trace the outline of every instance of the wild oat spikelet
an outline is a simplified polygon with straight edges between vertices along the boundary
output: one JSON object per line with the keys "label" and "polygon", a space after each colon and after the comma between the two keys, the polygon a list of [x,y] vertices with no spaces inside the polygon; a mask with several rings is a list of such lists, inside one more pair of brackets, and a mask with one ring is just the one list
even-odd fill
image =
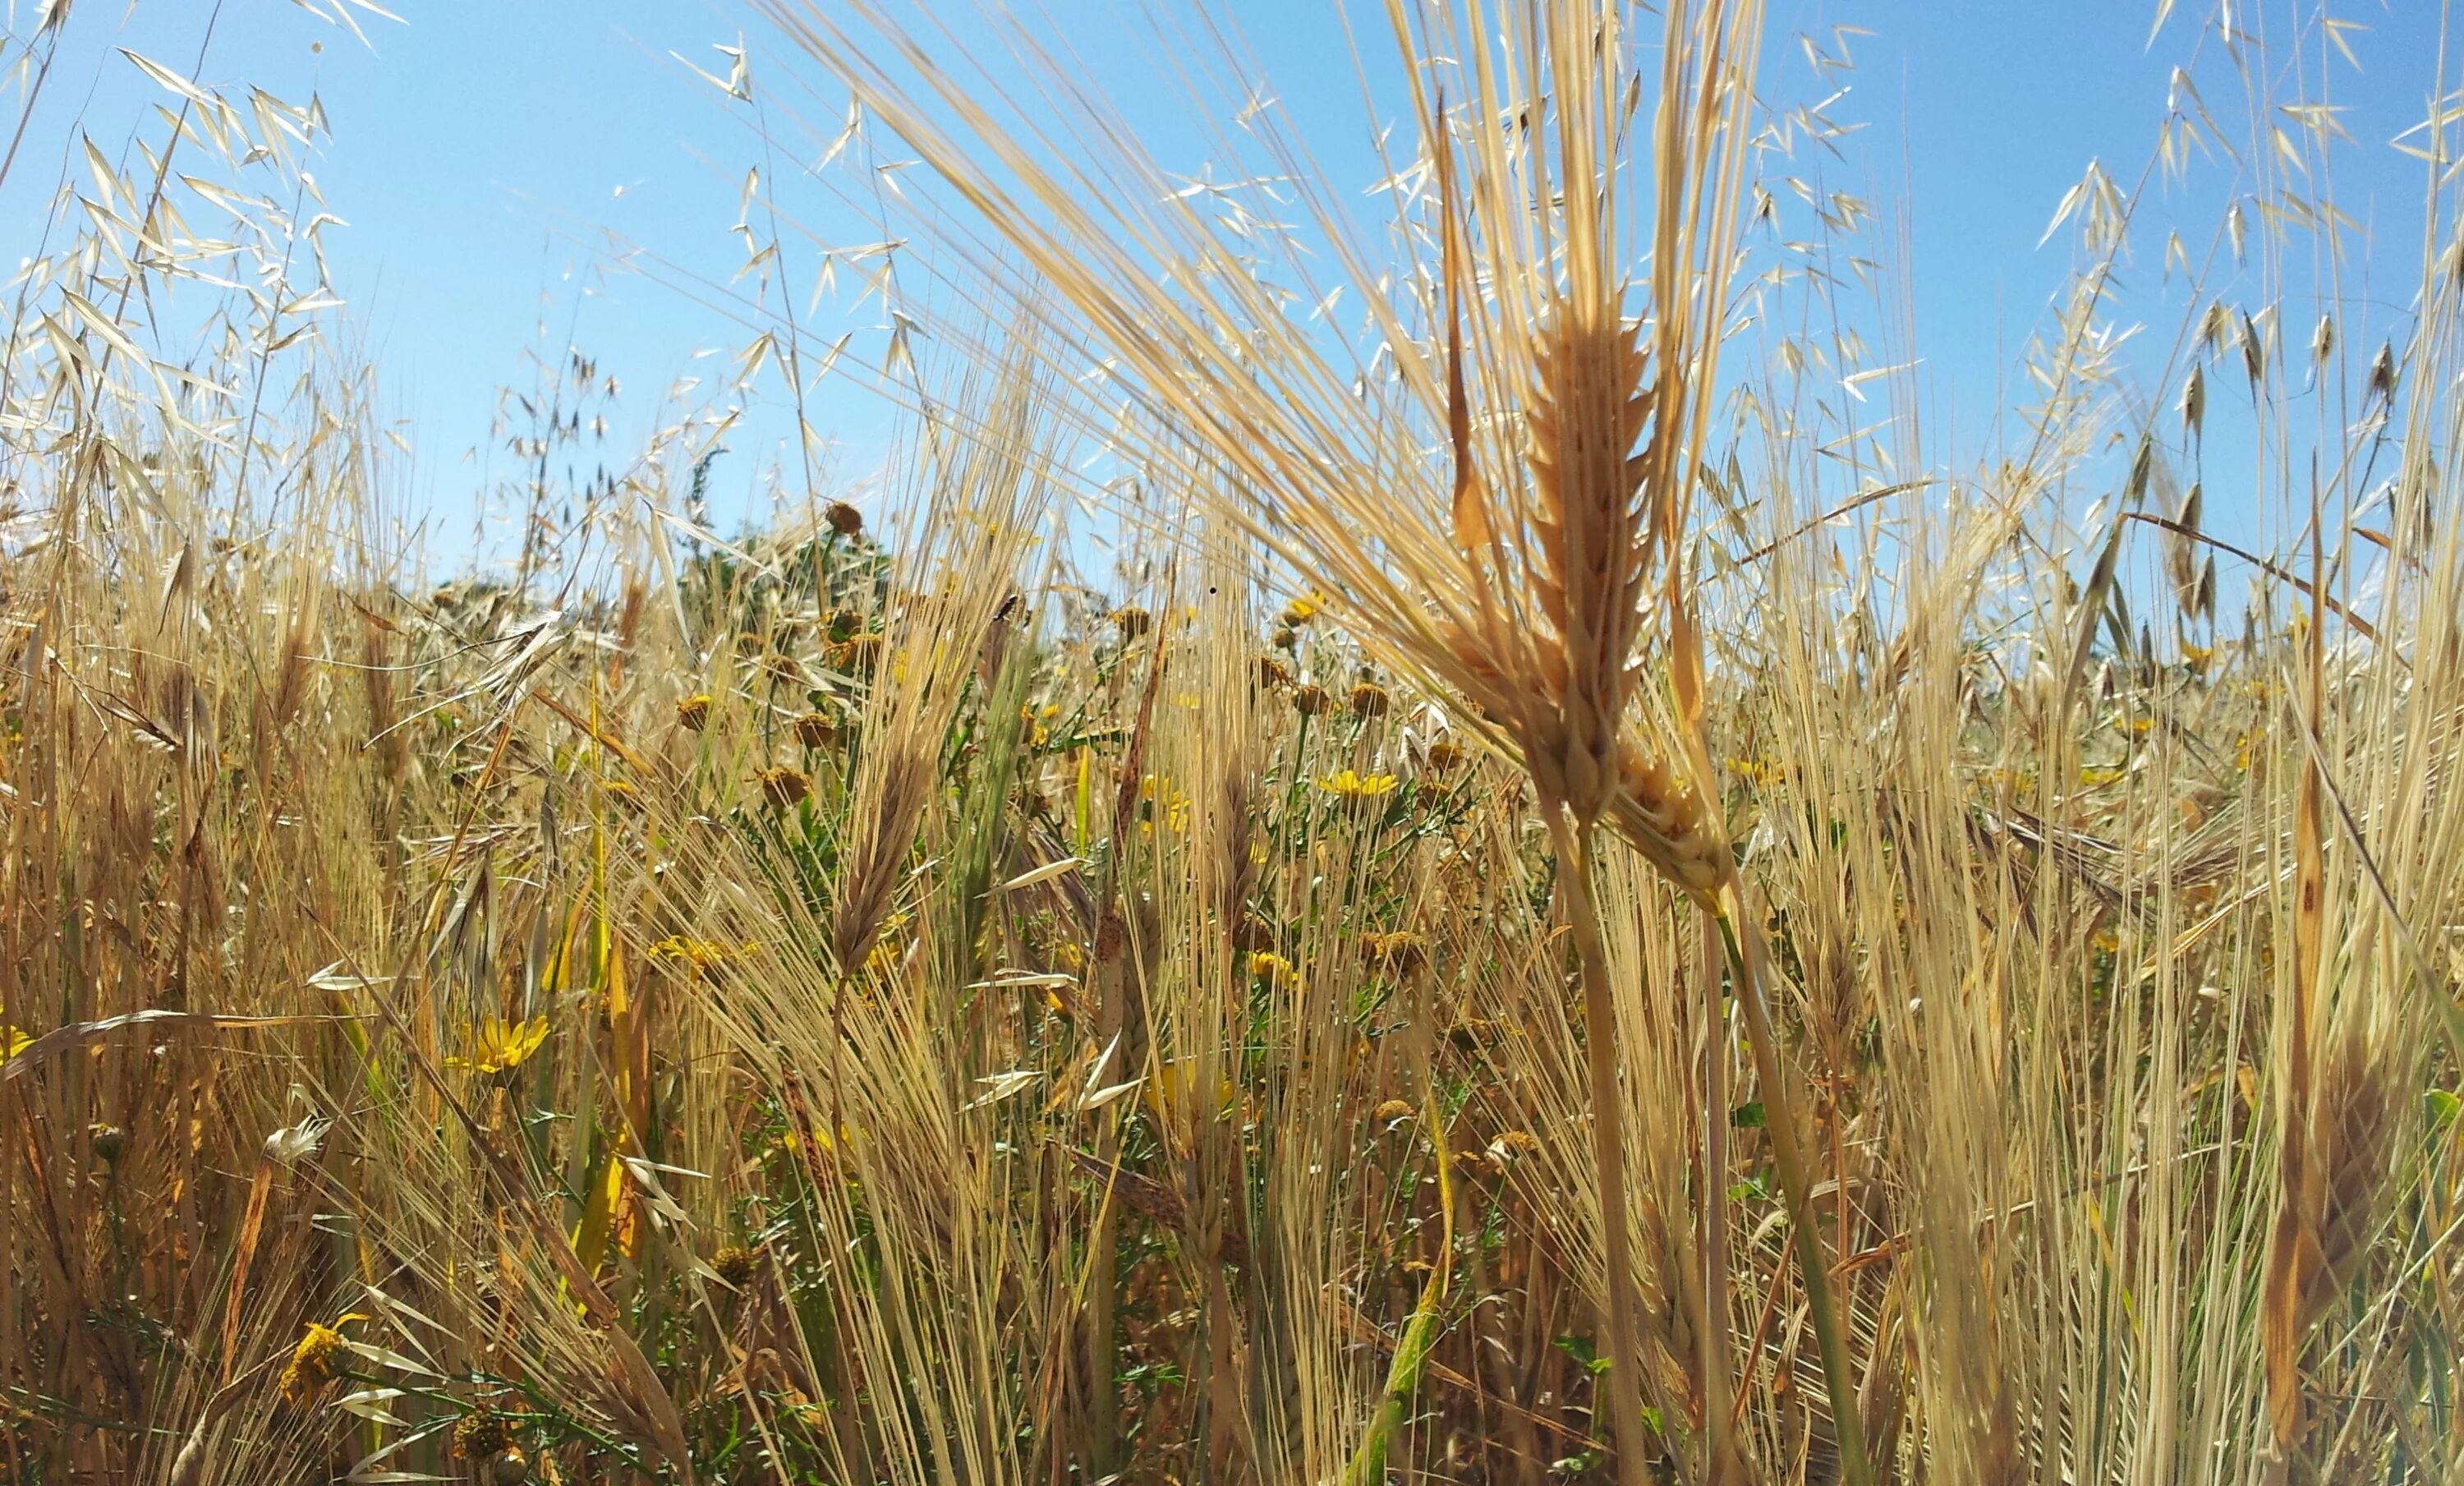
{"label": "wild oat spikelet", "polygon": [[1490,1144],[1490,1155],[1502,1164],[1508,1163],[1537,1154],[1541,1149],[1541,1142],[1529,1132],[1517,1129],[1504,1132]]}
{"label": "wild oat spikelet", "polygon": [[693,694],[675,702],[675,712],[678,722],[690,731],[698,733],[706,729],[714,699],[707,694]]}

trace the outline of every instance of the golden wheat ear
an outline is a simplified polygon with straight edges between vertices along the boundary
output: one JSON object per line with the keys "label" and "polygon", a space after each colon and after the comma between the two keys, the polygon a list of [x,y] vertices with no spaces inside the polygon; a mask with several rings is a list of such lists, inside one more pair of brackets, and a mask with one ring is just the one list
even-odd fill
{"label": "golden wheat ear", "polygon": [[1613,299],[1606,305],[1564,301],[1534,345],[1533,375],[1523,409],[1533,505],[1530,522],[1540,557],[1531,584],[1541,610],[1554,633],[1556,656],[1542,678],[1557,719],[1534,765],[1553,773],[1559,798],[1584,822],[1597,819],[1618,788],[1617,735],[1632,687],[1631,654],[1639,628],[1651,551],[1639,500],[1645,462],[1634,451],[1652,410],[1643,377],[1650,358],[1639,344],[1639,328],[1617,324]]}

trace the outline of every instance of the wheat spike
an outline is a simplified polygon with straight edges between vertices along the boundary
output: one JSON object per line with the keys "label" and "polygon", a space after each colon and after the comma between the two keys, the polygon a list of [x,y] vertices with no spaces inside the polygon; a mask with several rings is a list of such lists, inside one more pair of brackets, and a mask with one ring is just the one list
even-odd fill
{"label": "wheat spike", "polygon": [[1648,356],[1639,344],[1639,327],[1618,327],[1602,306],[1568,301],[1537,344],[1533,378],[1524,410],[1534,508],[1531,522],[1540,555],[1531,585],[1540,609],[1555,632],[1556,652],[1542,651],[1545,696],[1530,759],[1541,784],[1584,821],[1597,818],[1617,787],[1617,733],[1631,688],[1630,655],[1639,625],[1651,552],[1639,493],[1645,462],[1633,452],[1650,417],[1651,398],[1642,386]]}

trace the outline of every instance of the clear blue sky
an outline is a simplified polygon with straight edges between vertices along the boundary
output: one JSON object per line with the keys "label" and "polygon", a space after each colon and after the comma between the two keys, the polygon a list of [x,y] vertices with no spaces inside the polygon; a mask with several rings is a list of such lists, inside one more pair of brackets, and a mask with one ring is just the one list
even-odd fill
{"label": "clear blue sky", "polygon": [[[31,149],[0,194],[0,250],[15,257],[77,124],[106,146],[123,139],[159,94],[114,50],[124,45],[213,85],[257,84],[295,102],[319,93],[332,123],[315,171],[329,209],[350,225],[327,240],[338,281],[419,454],[408,483],[451,549],[466,549],[482,493],[512,471],[491,433],[497,385],[531,386],[526,350],[580,345],[623,386],[610,448],[636,444],[677,377],[717,378],[751,333],[710,297],[682,291],[695,276],[724,285],[745,255],[735,234],[744,171],[765,153],[743,114],[670,55],[724,75],[715,44],[749,39],[754,80],[824,124],[837,108],[814,63],[781,51],[746,9],[675,0],[393,0],[405,24],[365,17],[366,44],[281,0],[224,0],[201,67],[196,64],[212,0],[88,0],[73,11],[58,75],[27,131]],[[1825,185],[1909,213],[1915,319],[1925,388],[1974,436],[2004,395],[2012,361],[2074,259],[2069,234],[2037,245],[2055,205],[2095,156],[2127,185],[2150,154],[2173,64],[2188,55],[2208,0],[2188,0],[2150,47],[2156,0],[1773,0],[1763,82],[1771,97],[1812,101],[1845,84],[1833,117],[1867,125],[1821,164]],[[2332,91],[2356,106],[2337,199],[2376,233],[2373,266],[2400,310],[2418,269],[2418,169],[2385,143],[2427,111],[2438,6],[2337,0],[2363,73],[2338,63]],[[1360,116],[1344,36],[1324,0],[1237,0],[1229,6],[1285,97],[1334,127]],[[1133,7],[1050,1],[1055,26],[1078,38],[1137,111]],[[733,525],[773,458],[793,458],[777,408],[759,408],[716,472],[715,516]],[[883,410],[853,382],[824,383],[813,421],[843,443],[828,477],[854,481],[880,444]],[[2132,276],[2133,307],[2167,341],[2181,310],[2159,291],[2156,243],[2145,242]],[[867,230],[816,188],[788,185],[785,199],[810,228],[859,242]],[[1854,73],[1819,78],[1796,39],[1856,26]],[[2204,231],[2233,172],[2215,161],[2198,165],[2182,211]],[[1152,90],[1146,94],[1159,153],[1170,159],[1197,147]],[[819,268],[813,248],[791,243],[786,272],[802,312]],[[2211,107],[2219,104],[2212,39],[2200,77]],[[618,239],[660,261],[653,273],[621,260]],[[2238,144],[2250,128],[2226,106],[2220,123]],[[32,29],[29,0],[13,0],[12,30]],[[2309,321],[2288,317],[2288,339],[2306,342]]]}

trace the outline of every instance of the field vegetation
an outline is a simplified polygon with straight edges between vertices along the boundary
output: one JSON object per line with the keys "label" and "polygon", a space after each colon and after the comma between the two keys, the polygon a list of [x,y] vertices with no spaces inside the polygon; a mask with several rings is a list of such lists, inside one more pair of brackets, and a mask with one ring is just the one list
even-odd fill
{"label": "field vegetation", "polygon": [[[1406,92],[1384,194],[1322,178],[1266,111],[1241,137],[1280,169],[1282,224],[1181,189],[1035,53],[1088,158],[1060,162],[1027,116],[981,102],[946,36],[857,8],[780,3],[765,63],[859,107],[847,169],[921,159],[882,225],[918,287],[870,370],[904,420],[877,490],[793,489],[772,525],[721,534],[698,515],[716,433],[698,414],[623,453],[593,435],[610,386],[583,351],[562,352],[509,433],[530,463],[519,545],[500,566],[437,570],[400,534],[378,380],[342,348],[312,175],[323,107],[204,88],[158,63],[164,114],[128,152],[70,151],[56,231],[15,281],[0,398],[0,1469],[11,1481],[1012,1482],[2442,1482],[2464,1477],[2464,1127],[2456,1120],[2464,923],[2464,606],[2452,110],[2423,135],[2422,270],[2400,316],[2290,281],[2296,241],[2341,232],[2307,182],[2333,126],[2225,8],[2201,33],[2258,123],[2231,143],[2186,93],[2149,161],[2161,177],[2191,142],[2251,164],[2227,214],[2167,352],[2115,329],[2145,193],[2093,167],[2056,218],[2080,265],[2034,343],[1995,455],[1954,465],[1919,432],[1912,357],[1809,260],[1878,252],[1863,206],[1833,198],[1812,247],[1756,236],[1819,114],[1772,115],[1751,84],[1771,39],[1751,0],[1397,6]],[[744,372],[817,385],[786,295],[760,288]],[[59,43],[48,11],[7,43],[22,87]]]}

